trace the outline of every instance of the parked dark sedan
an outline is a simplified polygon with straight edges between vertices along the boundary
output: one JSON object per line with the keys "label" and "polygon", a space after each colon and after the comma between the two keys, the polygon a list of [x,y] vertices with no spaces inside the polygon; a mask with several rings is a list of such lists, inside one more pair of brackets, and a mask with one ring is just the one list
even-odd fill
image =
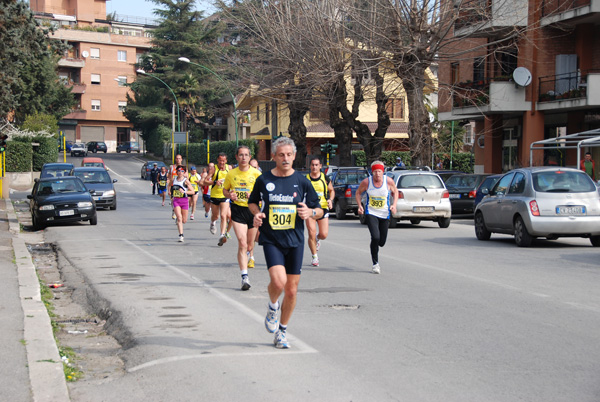
{"label": "parked dark sedan", "polygon": [[162,166],[164,166],[168,168],[163,161],[148,161],[143,164],[143,165],[141,169],[141,178],[145,180],[149,180],[152,178],[151,177],[150,173],[155,163],[157,164],[157,168],[160,170]]}
{"label": "parked dark sedan", "polygon": [[126,143],[118,144],[116,150],[118,154],[122,151],[123,151],[127,153],[135,152],[140,153],[139,143],[135,142],[124,142]]}
{"label": "parked dark sedan", "polygon": [[459,174],[464,174],[464,172],[462,172],[455,170],[434,170],[434,173],[438,174],[445,184],[446,182],[451,176]]}
{"label": "parked dark sedan", "polygon": [[30,201],[30,210],[32,217],[32,221],[34,228],[41,229],[49,225],[62,222],[89,221],[91,225],[97,225],[96,205],[90,193],[79,178],[72,176],[57,178],[43,178],[36,181],[31,194],[26,196]]}
{"label": "parked dark sedan", "polygon": [[452,215],[469,214],[473,214],[475,205],[473,204],[476,197],[476,190],[489,174],[459,174],[449,177],[446,181],[446,186],[449,192],[449,196],[452,208]]}
{"label": "parked dark sedan", "polygon": [[86,144],[86,147],[88,151],[93,153],[102,152],[106,153],[107,151],[107,147],[105,143],[106,142],[91,141]]}
{"label": "parked dark sedan", "polygon": [[112,210],[117,210],[117,194],[113,184],[117,182],[117,179],[112,179],[105,168],[97,167],[78,167],[73,169],[71,173],[72,175],[81,179],[88,190],[90,190],[97,207],[109,208]]}
{"label": "parked dark sedan", "polygon": [[495,175],[491,175],[485,178],[485,179],[476,190],[476,194],[474,202],[474,206],[476,207],[482,199],[486,196],[496,183],[502,176],[500,173]]}
{"label": "parked dark sedan", "polygon": [[356,191],[364,178],[368,177],[368,173],[366,169],[362,167],[351,167],[347,168],[339,168],[332,173],[330,177],[334,187],[335,195],[333,203],[334,204],[333,208],[335,212],[335,217],[340,220],[345,219],[347,213],[351,212],[358,216],[358,206],[355,197]]}
{"label": "parked dark sedan", "polygon": [[42,167],[40,174],[40,178],[45,178],[49,177],[53,178],[58,177],[69,176],[72,169],[73,169],[74,165],[70,163],[45,163]]}

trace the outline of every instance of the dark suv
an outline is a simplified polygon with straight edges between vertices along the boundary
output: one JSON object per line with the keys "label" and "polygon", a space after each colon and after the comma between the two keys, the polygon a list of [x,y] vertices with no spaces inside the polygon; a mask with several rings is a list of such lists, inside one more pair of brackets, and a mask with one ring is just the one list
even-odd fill
{"label": "dark suv", "polygon": [[136,142],[124,142],[126,143],[119,144],[116,149],[117,153],[119,153],[123,151],[127,153],[135,152],[139,153],[140,151],[139,144]]}
{"label": "dark suv", "polygon": [[103,142],[91,141],[93,142],[88,142],[86,145],[88,152],[96,153],[98,152],[102,152],[106,153],[107,151],[107,147],[105,143]]}
{"label": "dark suv", "polygon": [[355,197],[356,191],[364,178],[368,177],[368,172],[366,168],[360,167],[339,167],[329,176],[333,185],[335,193],[334,202],[333,200],[335,215],[336,219],[345,219],[347,213],[351,212],[358,216],[358,206]]}

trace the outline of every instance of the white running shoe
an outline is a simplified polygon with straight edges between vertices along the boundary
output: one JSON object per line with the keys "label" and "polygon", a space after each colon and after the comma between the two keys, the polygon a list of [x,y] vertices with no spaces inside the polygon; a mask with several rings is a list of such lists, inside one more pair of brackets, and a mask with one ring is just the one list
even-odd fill
{"label": "white running shoe", "polygon": [[194,214],[191,214],[190,219],[193,220],[194,220]]}
{"label": "white running shoe", "polygon": [[316,256],[312,256],[312,258],[311,265],[315,267],[318,267],[319,265],[319,261],[318,256],[314,255]]}
{"label": "white running shoe", "polygon": [[210,233],[214,235],[216,232],[216,220],[215,222],[211,222],[210,227]]}
{"label": "white running shoe", "polygon": [[227,238],[225,234],[223,234],[219,237],[218,246],[220,247],[227,242]]}
{"label": "white running shoe", "polygon": [[278,329],[278,310],[273,310],[269,305],[267,314],[265,318],[265,326],[268,332],[273,333]]}
{"label": "white running shoe", "polygon": [[250,289],[251,287],[250,283],[249,282],[248,276],[246,276],[242,278],[242,281],[241,290],[245,291]]}
{"label": "white running shoe", "polygon": [[179,237],[178,241],[180,242],[184,242],[184,237],[183,235],[179,235]]}
{"label": "white running shoe", "polygon": [[274,342],[275,347],[281,349],[287,349],[291,347],[287,339],[286,335],[286,331],[284,331],[278,330],[275,335]]}
{"label": "white running shoe", "polygon": [[380,267],[378,263],[376,264],[374,264],[372,268],[372,273],[376,274],[380,274]]}

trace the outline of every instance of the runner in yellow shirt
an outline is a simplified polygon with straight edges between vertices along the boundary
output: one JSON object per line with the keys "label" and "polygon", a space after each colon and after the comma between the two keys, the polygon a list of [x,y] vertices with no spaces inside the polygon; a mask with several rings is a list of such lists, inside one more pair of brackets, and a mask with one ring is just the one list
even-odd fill
{"label": "runner in yellow shirt", "polygon": [[253,249],[257,228],[253,224],[254,217],[248,208],[248,199],[250,194],[253,189],[257,177],[261,175],[259,171],[249,165],[250,157],[250,149],[246,146],[239,146],[236,155],[238,163],[238,167],[228,172],[223,187],[223,195],[231,200],[231,219],[234,231],[238,240],[238,251],[237,256],[242,278],[242,290],[248,290],[251,286],[248,277],[248,269],[250,266],[247,253]]}
{"label": "runner in yellow shirt", "polygon": [[[311,266],[319,267],[319,261],[317,253],[320,247],[321,240],[325,240],[328,235],[329,223],[328,225],[329,212],[332,208],[333,200],[335,194],[333,186],[330,179],[321,172],[322,165],[319,157],[312,157],[310,161],[310,173],[306,175],[313,186],[319,197],[319,202],[321,207],[324,211],[324,216],[317,220],[306,220],[306,225],[308,232],[308,245],[311,251],[312,257]],[[318,227],[318,236],[317,233],[317,225]]]}
{"label": "runner in yellow shirt", "polygon": [[224,153],[220,153],[217,158],[217,165],[214,174],[209,178],[205,179],[203,184],[211,187],[210,193],[211,199],[211,208],[212,212],[210,228],[210,232],[215,235],[216,231],[216,223],[217,219],[221,219],[220,229],[221,229],[218,246],[222,246],[227,240],[227,234],[228,222],[230,218],[229,198],[228,200],[223,193],[223,186],[226,177],[230,169],[227,163],[227,155]]}
{"label": "runner in yellow shirt", "polygon": [[198,174],[195,166],[190,166],[190,174],[188,178],[192,188],[194,191],[194,195],[189,197],[189,201],[191,212],[190,219],[194,221],[194,215],[196,208],[198,198],[199,188],[198,183],[201,179],[201,176]]}

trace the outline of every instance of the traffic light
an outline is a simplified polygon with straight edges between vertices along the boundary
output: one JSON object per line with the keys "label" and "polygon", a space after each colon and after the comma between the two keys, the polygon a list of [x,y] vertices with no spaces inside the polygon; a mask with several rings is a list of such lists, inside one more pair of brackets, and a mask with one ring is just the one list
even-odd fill
{"label": "traffic light", "polygon": [[322,153],[328,153],[328,147],[329,143],[325,143],[327,144],[321,144],[320,147]]}
{"label": "traffic light", "polygon": [[7,146],[6,141],[8,138],[9,137],[5,134],[0,136],[0,152],[5,152]]}
{"label": "traffic light", "polygon": [[330,156],[333,157],[336,155],[336,151],[338,147],[338,145],[336,144],[330,144]]}

